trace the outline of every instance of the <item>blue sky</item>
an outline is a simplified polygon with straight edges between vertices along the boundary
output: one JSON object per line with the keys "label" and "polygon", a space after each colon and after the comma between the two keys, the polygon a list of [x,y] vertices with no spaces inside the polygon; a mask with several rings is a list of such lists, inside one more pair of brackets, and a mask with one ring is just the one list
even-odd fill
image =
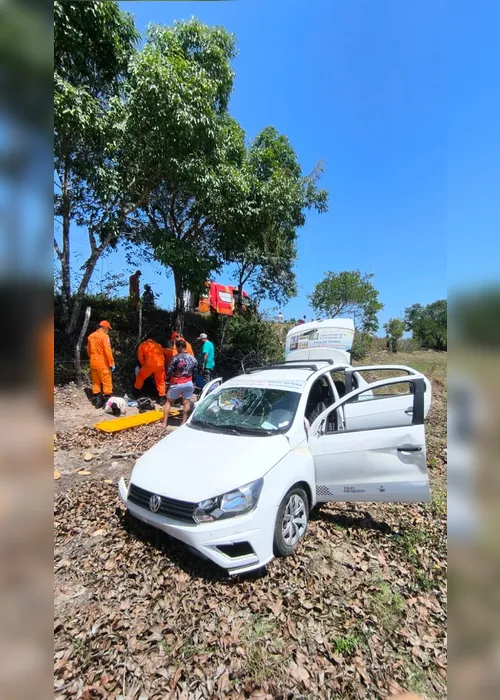
{"label": "blue sky", "polygon": [[[222,25],[236,35],[239,54],[234,63],[236,75],[230,110],[251,139],[266,125],[272,125],[288,136],[306,173],[321,159],[326,167],[322,183],[330,192],[330,213],[310,216],[300,232],[296,270],[300,293],[284,310],[286,317],[312,316],[306,297],[326,271],[357,269],[372,273],[385,309],[380,315],[381,324],[415,302],[428,303],[447,295],[447,233],[451,225],[458,239],[463,220],[470,226],[474,216],[473,202],[467,203],[467,177],[448,178],[450,148],[461,145],[461,135],[473,125],[479,127],[480,117],[471,104],[459,104],[464,111],[448,136],[448,113],[460,96],[460,82],[454,84],[449,71],[450,21],[446,0],[353,0],[347,1],[305,0],[240,1],[232,2],[125,2],[121,6],[134,14],[139,31],[144,32],[150,22],[168,24],[195,15],[206,23]],[[151,265],[145,265],[142,280],[161,294],[161,306],[172,306],[173,282]],[[123,253],[111,253],[96,270],[96,281],[109,270],[117,273],[126,269]],[[471,138],[460,151],[480,170]],[[75,252],[86,253],[85,232],[76,230]],[[229,274],[219,276],[219,281],[229,282]],[[450,206],[456,197],[458,208]],[[487,134],[482,134],[486,148]]]}

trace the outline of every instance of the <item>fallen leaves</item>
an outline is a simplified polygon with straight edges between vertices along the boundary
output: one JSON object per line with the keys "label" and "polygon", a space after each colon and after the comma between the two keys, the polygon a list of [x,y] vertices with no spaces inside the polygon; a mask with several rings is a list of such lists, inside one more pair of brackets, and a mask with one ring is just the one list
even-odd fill
{"label": "fallen leaves", "polygon": [[[122,434],[106,435],[87,427],[57,434],[57,450],[67,450],[70,468],[79,464],[85,451],[93,455],[92,472],[82,469],[58,481],[55,502],[55,697],[59,700],[82,698],[133,698],[137,700],[226,698],[230,700],[282,700],[308,697],[378,700],[407,691],[415,677],[428,697],[446,698],[446,512],[438,513],[429,505],[339,504],[322,506],[311,518],[308,535],[294,557],[271,561],[264,576],[230,579],[225,573],[194,557],[179,543],[126,515],[117,495],[116,480],[123,462],[112,467],[112,454],[130,452],[139,441],[143,452],[159,440],[155,427],[143,426]],[[445,477],[444,391],[440,388],[433,394],[438,403],[431,411],[428,429],[429,458],[437,458],[431,476],[433,483]],[[75,485],[67,491],[70,476]],[[106,473],[98,465],[106,463]]]}
{"label": "fallen leaves", "polygon": [[61,476],[61,475],[60,471],[56,470],[54,470],[54,480],[59,480]]}
{"label": "fallen leaves", "polygon": [[90,453],[86,453],[83,458],[85,462],[89,462],[93,459],[94,455],[93,454],[89,452]]}

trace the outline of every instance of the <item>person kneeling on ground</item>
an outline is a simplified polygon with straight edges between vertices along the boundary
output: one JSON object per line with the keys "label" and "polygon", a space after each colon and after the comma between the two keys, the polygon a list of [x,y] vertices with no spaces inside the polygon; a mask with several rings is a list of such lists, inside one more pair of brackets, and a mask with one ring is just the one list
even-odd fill
{"label": "person kneeling on ground", "polygon": [[193,395],[194,388],[193,381],[193,374],[198,370],[198,364],[197,360],[186,352],[186,341],[178,339],[176,343],[177,354],[173,358],[169,366],[167,373],[167,380],[170,384],[167,394],[167,400],[163,412],[163,420],[161,426],[166,428],[170,412],[172,402],[182,397],[183,401],[183,413],[182,424],[186,423],[190,408],[190,401]]}
{"label": "person kneeling on ground", "polygon": [[141,343],[138,349],[138,359],[141,367],[136,376],[134,387],[136,391],[142,390],[145,380],[153,374],[159,398],[159,405],[165,405],[165,371],[164,350],[162,346],[149,337],[145,341]]}

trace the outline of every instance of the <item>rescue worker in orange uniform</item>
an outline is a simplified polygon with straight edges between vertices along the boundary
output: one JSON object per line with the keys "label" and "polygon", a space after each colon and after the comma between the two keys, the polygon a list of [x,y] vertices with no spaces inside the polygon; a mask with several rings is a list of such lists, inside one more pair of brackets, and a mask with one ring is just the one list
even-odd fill
{"label": "rescue worker in orange uniform", "polygon": [[112,377],[111,373],[115,370],[115,365],[108,334],[111,327],[107,320],[101,321],[97,330],[89,335],[87,343],[87,353],[90,359],[90,368],[92,383],[93,405],[97,408],[101,408],[105,402],[113,394]]}
{"label": "rescue worker in orange uniform", "polygon": [[181,340],[186,343],[186,348],[184,352],[190,355],[194,356],[194,352],[193,352],[191,344],[177,332],[173,332],[170,339],[173,343],[173,356],[177,355],[178,351],[177,352],[176,341]]}
{"label": "rescue worker in orange uniform", "polygon": [[140,368],[135,381],[134,388],[139,391],[143,388],[144,382],[149,376],[154,375],[156,387],[159,397],[159,405],[165,405],[166,388],[165,385],[166,381],[164,348],[158,343],[149,337],[139,345],[138,352],[138,357]]}
{"label": "rescue worker in orange uniform", "polygon": [[140,270],[137,270],[134,274],[129,277],[129,293],[130,301],[133,307],[137,309],[139,304],[140,298],[140,278],[142,274]]}

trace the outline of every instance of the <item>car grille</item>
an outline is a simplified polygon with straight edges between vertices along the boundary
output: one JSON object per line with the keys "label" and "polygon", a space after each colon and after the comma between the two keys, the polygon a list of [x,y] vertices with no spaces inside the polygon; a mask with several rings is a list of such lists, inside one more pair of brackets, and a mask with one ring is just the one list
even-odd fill
{"label": "car grille", "polygon": [[[156,511],[158,515],[163,515],[176,520],[187,522],[194,522],[193,515],[197,504],[193,503],[169,498],[164,496],[160,496],[161,500],[160,508]],[[154,493],[143,489],[131,483],[128,496],[129,501],[147,510],[151,510],[149,503],[151,496],[155,495]]]}

